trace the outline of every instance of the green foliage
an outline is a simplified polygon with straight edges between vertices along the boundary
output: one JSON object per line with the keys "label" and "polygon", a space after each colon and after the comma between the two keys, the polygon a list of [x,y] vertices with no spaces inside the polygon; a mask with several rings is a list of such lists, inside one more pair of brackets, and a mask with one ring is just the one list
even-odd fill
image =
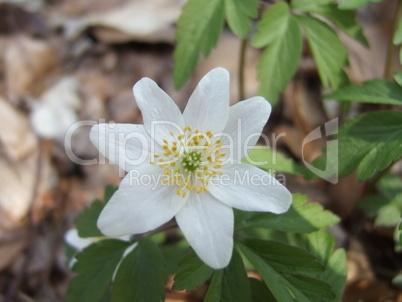
{"label": "green foliage", "polygon": [[342,9],[356,9],[364,6],[370,3],[380,2],[383,0],[342,0],[342,1],[339,6]]}
{"label": "green foliage", "polygon": [[278,242],[255,239],[245,239],[240,246],[242,252],[253,265],[262,277],[265,283],[273,295],[278,301],[285,302],[293,302],[295,298],[299,302],[332,301],[335,297],[330,286],[324,282],[315,278],[310,274],[324,271],[324,267],[319,263],[315,261],[315,257],[302,249]]}
{"label": "green foliage", "polygon": [[368,42],[363,32],[362,28],[359,24],[355,22],[355,13],[350,10],[340,10],[336,4],[329,4],[325,5],[316,5],[307,12],[317,13],[325,17],[331,21],[340,29],[349,36],[357,41],[363,45],[363,46],[368,47]]}
{"label": "green foliage", "polygon": [[277,102],[279,94],[286,86],[296,71],[300,60],[302,48],[302,39],[301,32],[294,18],[290,12],[289,7],[286,3],[281,2],[274,5],[265,13],[258,25],[258,32],[254,37],[252,41],[253,46],[260,48],[266,47],[260,59],[258,66],[258,76],[261,82],[259,90],[260,94],[267,98],[270,103],[274,104]]}
{"label": "green foliage", "polygon": [[205,298],[204,302],[230,302],[234,301],[251,302],[251,297],[250,286],[245,268],[241,257],[237,251],[233,250],[232,258],[228,266],[224,269],[215,271],[207,294]]}
{"label": "green foliage", "polygon": [[85,249],[76,256],[77,261],[73,267],[73,271],[79,274],[69,282],[66,302],[74,302],[78,301],[83,302],[97,302],[102,298],[108,287],[114,273],[117,265],[121,261],[124,251],[129,247],[130,243],[112,239],[108,239],[93,244]]}
{"label": "green foliage", "polygon": [[195,253],[192,251],[188,253],[180,263],[180,269],[176,275],[174,279],[173,290],[182,290],[191,291],[197,288],[208,280],[212,275],[214,270],[202,262]]}
{"label": "green foliage", "polygon": [[357,205],[370,217],[376,217],[375,221],[375,225],[380,226],[396,226],[400,221],[402,213],[402,180],[397,176],[389,174],[381,178],[376,187],[379,194],[369,196],[360,201]]}
{"label": "green foliage", "polygon": [[325,88],[330,87],[336,89],[346,84],[348,80],[343,68],[348,63],[347,58],[347,53],[342,43],[334,31],[325,23],[318,19],[311,16],[297,15],[296,19],[303,28],[316,62],[321,80]]}
{"label": "green foliage", "polygon": [[250,285],[252,297],[252,302],[277,302],[275,298],[270,291],[266,285],[262,282],[258,280],[253,278],[249,278]]}
{"label": "green foliage", "polygon": [[223,0],[213,0],[209,1],[199,0],[190,0],[185,5],[182,13],[178,21],[177,26],[176,39],[178,43],[174,53],[174,60],[176,65],[174,71],[174,81],[176,88],[180,88],[195,69],[200,55],[208,56],[213,47],[217,44],[224,21],[224,4]]}
{"label": "green foliage", "polygon": [[176,38],[177,44],[174,54],[175,69],[174,70],[174,81],[176,88],[180,88],[196,68],[200,55],[208,56],[217,43],[224,23],[225,15],[230,28],[235,34],[242,39],[246,38],[251,28],[250,18],[255,18],[258,13],[258,0],[212,0],[208,1],[200,0],[189,0],[185,5],[178,21],[177,26]]}
{"label": "green foliage", "polygon": [[115,280],[112,293],[113,297],[113,302],[130,302],[135,301],[142,302],[156,302],[164,300],[165,292],[164,285],[166,281],[166,265],[163,256],[158,247],[153,241],[148,238],[142,238],[138,244],[130,254],[125,257],[118,269]]}
{"label": "green foliage", "polygon": [[333,4],[334,2],[334,0],[318,0],[314,1],[308,0],[292,0],[291,3],[292,8],[305,12],[311,12],[323,6]]}
{"label": "green foliage", "polygon": [[78,215],[74,221],[74,224],[78,232],[78,235],[83,238],[92,237],[101,237],[104,235],[100,231],[97,226],[97,220],[106,203],[110,200],[111,197],[117,189],[117,188],[110,186],[106,186],[104,193],[104,202],[98,201],[98,200],[93,202],[90,207],[86,208],[83,212]]}
{"label": "green foliage", "polygon": [[271,171],[278,172],[282,172],[299,175],[308,175],[308,170],[291,159],[286,157],[280,153],[275,151],[269,147],[256,145],[249,153],[242,161],[242,162],[254,165],[266,171],[271,172]]}
{"label": "green foliage", "polygon": [[241,222],[238,227],[239,229],[246,228],[255,228],[257,227],[274,229],[287,232],[306,233],[312,232],[335,224],[339,222],[339,218],[329,211],[323,209],[321,205],[316,203],[307,203],[307,197],[295,194],[297,195],[293,195],[293,202],[290,208],[286,213],[279,215],[268,213],[255,213]]}
{"label": "green foliage", "polygon": [[[399,158],[402,153],[402,112],[386,111],[378,111],[360,115],[351,120],[347,121],[339,130],[338,136],[339,142],[339,175],[343,177],[351,173],[358,167],[358,180],[364,180],[370,178],[376,173],[384,169]],[[315,163],[319,166],[325,162],[325,158],[321,158]]]}
{"label": "green foliage", "polygon": [[[398,23],[397,28],[394,34],[393,39],[393,43],[394,45],[398,45],[402,43],[402,19],[400,19]],[[402,65],[402,48],[400,48],[399,57],[399,59]]]}
{"label": "green foliage", "polygon": [[225,13],[228,24],[230,28],[239,38],[244,39],[248,36],[247,35],[251,29],[251,25],[250,18],[256,18],[258,14],[258,7],[259,3],[258,0],[224,0],[225,6]]}
{"label": "green foliage", "polygon": [[333,252],[335,242],[331,234],[323,230],[320,230],[306,235],[307,240],[306,245],[306,249],[317,257],[318,261],[325,267],[325,271],[314,274],[315,277],[320,280],[325,280],[326,283],[330,284],[332,289],[335,294],[334,302],[340,301],[346,281],[347,274],[346,257],[346,252],[342,249],[338,249]]}
{"label": "green foliage", "polygon": [[78,235],[83,238],[92,237],[99,237],[103,236],[103,235],[98,228],[96,224],[99,216],[105,204],[100,201],[95,201],[78,216],[76,218],[74,221],[74,224],[78,231]]}
{"label": "green foliage", "polygon": [[[399,85],[388,81],[384,79],[375,79],[364,82],[359,85],[351,85],[341,88],[334,92],[325,96],[324,99],[335,99],[341,101],[343,101],[373,103],[381,104],[402,105],[402,87]],[[398,73],[395,77],[399,77]]]}

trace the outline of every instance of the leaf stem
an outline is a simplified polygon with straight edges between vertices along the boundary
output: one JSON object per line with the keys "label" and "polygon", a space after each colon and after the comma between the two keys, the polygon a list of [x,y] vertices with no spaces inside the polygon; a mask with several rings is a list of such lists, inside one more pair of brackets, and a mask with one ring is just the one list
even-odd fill
{"label": "leaf stem", "polygon": [[401,18],[402,14],[402,1],[397,1],[397,5],[393,21],[392,33],[391,34],[388,43],[388,50],[385,65],[384,74],[384,78],[390,80],[391,80],[392,72],[392,66],[395,50],[395,46],[393,43],[393,38],[398,26],[399,19]]}
{"label": "leaf stem", "polygon": [[244,76],[245,71],[246,51],[248,43],[248,38],[241,40],[239,63],[239,64],[238,87],[239,85],[239,99],[244,101],[245,97],[245,74]]}

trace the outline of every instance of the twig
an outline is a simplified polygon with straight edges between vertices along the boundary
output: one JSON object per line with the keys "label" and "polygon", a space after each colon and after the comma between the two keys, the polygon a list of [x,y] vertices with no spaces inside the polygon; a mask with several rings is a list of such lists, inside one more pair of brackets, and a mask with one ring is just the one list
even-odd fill
{"label": "twig", "polygon": [[244,101],[245,97],[245,74],[244,76],[245,71],[246,51],[248,43],[248,39],[247,38],[242,40],[241,44],[239,62],[239,73],[238,77],[239,93],[239,99]]}
{"label": "twig", "polygon": [[9,287],[5,297],[4,302],[11,302],[18,292],[18,289],[26,274],[29,263],[34,255],[34,250],[33,246],[37,235],[37,228],[35,219],[34,215],[35,213],[34,208],[38,193],[38,190],[42,176],[42,169],[44,158],[44,151],[46,142],[39,140],[39,152],[37,161],[37,165],[35,181],[31,200],[30,205],[28,212],[28,219],[27,246],[25,250],[25,257],[22,263],[21,269],[11,283]]}

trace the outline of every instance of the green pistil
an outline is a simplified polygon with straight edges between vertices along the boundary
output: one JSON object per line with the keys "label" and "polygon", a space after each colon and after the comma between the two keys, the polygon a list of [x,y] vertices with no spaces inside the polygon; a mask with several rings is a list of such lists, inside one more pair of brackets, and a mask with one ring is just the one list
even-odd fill
{"label": "green pistil", "polygon": [[193,151],[189,152],[185,152],[182,158],[182,162],[183,166],[186,171],[193,172],[200,166],[201,162],[201,152]]}

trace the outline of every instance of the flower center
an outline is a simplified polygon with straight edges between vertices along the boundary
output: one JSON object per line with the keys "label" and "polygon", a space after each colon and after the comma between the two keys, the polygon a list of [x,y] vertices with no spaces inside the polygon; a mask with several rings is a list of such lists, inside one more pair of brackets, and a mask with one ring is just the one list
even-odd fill
{"label": "flower center", "polygon": [[151,164],[159,166],[163,171],[162,184],[173,185],[178,187],[176,193],[185,198],[187,194],[192,191],[198,194],[207,190],[210,178],[223,174],[220,170],[222,167],[222,158],[226,156],[222,151],[223,146],[221,140],[216,138],[212,132],[208,131],[202,133],[197,129],[193,130],[190,126],[185,126],[182,134],[176,136],[170,131],[171,140],[163,140],[163,153],[153,155],[154,159]]}

